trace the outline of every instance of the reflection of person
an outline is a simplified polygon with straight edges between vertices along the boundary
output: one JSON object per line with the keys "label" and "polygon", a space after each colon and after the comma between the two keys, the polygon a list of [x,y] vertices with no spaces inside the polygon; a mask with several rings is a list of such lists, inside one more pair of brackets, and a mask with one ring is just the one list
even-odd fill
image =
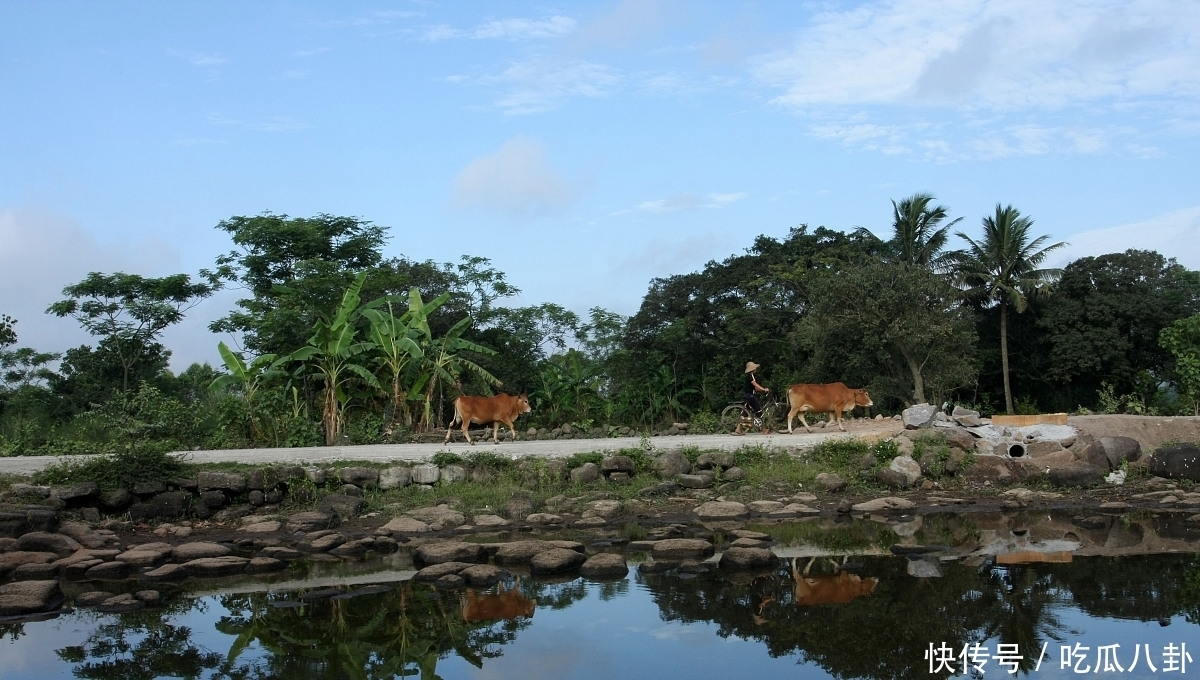
{"label": "reflection of person", "polygon": [[[755,371],[761,366],[750,360],[746,365],[744,372],[745,378],[744,399],[747,404],[754,412],[756,425],[763,425],[762,430],[763,434],[769,434],[769,429],[762,422],[762,406],[757,394],[771,391],[757,382]],[[734,434],[742,434],[740,422]]]}

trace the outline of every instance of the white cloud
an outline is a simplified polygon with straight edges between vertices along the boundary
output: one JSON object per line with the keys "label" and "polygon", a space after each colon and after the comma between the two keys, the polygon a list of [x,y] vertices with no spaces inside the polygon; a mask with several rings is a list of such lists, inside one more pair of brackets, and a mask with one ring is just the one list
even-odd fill
{"label": "white cloud", "polygon": [[1107,228],[1081,231],[1064,239],[1069,245],[1052,253],[1053,262],[1048,262],[1049,266],[1060,267],[1078,258],[1121,252],[1128,249],[1153,250],[1167,257],[1174,258],[1182,265],[1192,270],[1200,270],[1200,205],[1163,214],[1143,221]]}
{"label": "white cloud", "polygon": [[206,68],[211,68],[229,63],[229,59],[218,53],[207,53],[188,50],[183,50],[171,48],[167,50],[168,55],[182,59],[191,65]]}
{"label": "white cloud", "polygon": [[469,163],[453,181],[452,202],[455,207],[499,212],[513,218],[526,219],[560,211],[574,200],[576,192],[558,174],[552,166],[541,143],[530,137],[520,136],[508,142],[497,152],[477,158]]}
{"label": "white cloud", "polygon": [[308,129],[310,125],[285,116],[276,116],[254,121],[248,121],[232,118],[218,112],[208,114],[207,119],[210,124],[214,125],[232,127],[250,130],[268,132],[288,132]]}
{"label": "white cloud", "polygon": [[554,59],[536,58],[529,60],[512,63],[500,73],[480,80],[484,84],[497,86],[506,91],[495,101],[495,106],[509,114],[528,114],[542,112],[556,107],[565,99],[572,97],[586,97],[595,98],[605,96],[621,84],[623,77],[618,71],[608,66],[584,61],[562,62]]}
{"label": "white cloud", "polygon": [[746,193],[725,193],[701,195],[688,193],[680,193],[666,198],[643,201],[636,206],[636,210],[653,214],[662,214],[675,212],[717,208],[728,205],[745,198]]}
{"label": "white cloud", "polygon": [[1046,2],[1038,0],[1002,0],[929,3],[923,0],[902,0],[819,14],[796,38],[793,47],[759,57],[753,71],[763,83],[783,91],[774,101],[785,106],[802,110],[815,105],[942,104],[971,109],[1015,110],[1029,108],[1055,108],[1100,100],[1152,95],[1170,98],[1195,98],[1200,92],[1200,5],[1165,0]]}
{"label": "white cloud", "polygon": [[564,37],[575,31],[577,23],[575,19],[558,15],[543,19],[535,19],[513,18],[489,21],[478,25],[472,29],[460,29],[444,24],[435,25],[425,30],[422,39],[429,42],[457,39],[493,40],[497,39],[510,41],[541,40]]}

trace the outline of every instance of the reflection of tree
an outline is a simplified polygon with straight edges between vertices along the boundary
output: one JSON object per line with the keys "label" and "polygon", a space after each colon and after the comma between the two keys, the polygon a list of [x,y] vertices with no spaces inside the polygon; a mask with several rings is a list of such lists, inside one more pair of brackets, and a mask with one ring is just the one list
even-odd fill
{"label": "reflection of tree", "polygon": [[229,613],[218,620],[217,630],[237,637],[228,654],[231,661],[255,642],[265,652],[263,660],[265,674],[280,677],[324,678],[328,677],[387,678],[420,674],[420,678],[435,678],[437,661],[452,651],[479,669],[485,659],[501,656],[501,648],[515,639],[518,632],[529,625],[529,620],[464,623],[459,592],[437,590],[431,586],[410,581],[345,599],[323,598],[305,602],[300,606],[291,606],[295,594],[262,593],[224,596],[221,601]]}
{"label": "reflection of tree", "polygon": [[55,652],[64,662],[76,664],[73,673],[76,677],[106,680],[148,680],[161,677],[198,678],[206,675],[205,671],[220,671],[228,677],[250,677],[245,668],[238,672],[225,663],[224,655],[203,649],[191,641],[191,631],[188,627],[171,624],[164,610],[155,610],[123,614],[98,625],[82,645],[66,647]]}
{"label": "reflection of tree", "polygon": [[[1080,609],[1093,616],[1151,621],[1167,619],[1176,614],[1185,613],[1189,606],[1195,609],[1200,602],[1200,592],[1188,589],[1188,583],[1195,579],[1188,576],[1198,568],[1195,555],[1177,554],[1158,554],[1132,557],[1099,557],[1077,558],[1073,564],[1056,567],[1052,570],[1065,589],[1069,591]],[[1189,598],[1189,592],[1195,593]]]}
{"label": "reflection of tree", "polygon": [[987,571],[984,578],[989,586],[982,591],[982,598],[995,613],[983,636],[1005,644],[1016,644],[1023,654],[1018,668],[1028,674],[1036,665],[1037,653],[1046,637],[1058,641],[1062,639],[1058,633],[1062,626],[1053,612],[1054,606],[1064,600],[1062,592],[1051,575],[1038,573],[1046,570],[1040,565],[1013,565],[1006,567],[997,567]]}

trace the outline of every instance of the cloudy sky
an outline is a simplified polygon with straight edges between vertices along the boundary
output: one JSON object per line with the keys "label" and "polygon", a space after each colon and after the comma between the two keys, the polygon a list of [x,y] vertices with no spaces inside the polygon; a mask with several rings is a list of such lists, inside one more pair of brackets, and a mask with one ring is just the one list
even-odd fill
{"label": "cloudy sky", "polygon": [[[799,224],[888,234],[892,200],[929,191],[972,236],[999,202],[1035,219],[1035,231],[1072,244],[1055,262],[1132,248],[1155,249],[1196,270],[1200,261],[1200,3],[1174,0],[1045,0],[847,2],[658,0],[577,2],[83,2],[0,2],[0,312],[17,318],[20,344],[57,352],[88,340],[75,322],[43,314],[64,288],[96,270],[158,276],[207,268],[233,245],[215,224],[236,214],[353,215],[389,228],[387,254],[454,263],[464,254],[488,257],[524,293],[510,304],[558,303],[582,313],[594,305],[631,315],[654,277],[690,272],[749,247],[759,233],[781,238]],[[219,363],[208,322],[230,309],[237,292],[227,292],[201,305],[164,337],[178,370],[195,360]]]}

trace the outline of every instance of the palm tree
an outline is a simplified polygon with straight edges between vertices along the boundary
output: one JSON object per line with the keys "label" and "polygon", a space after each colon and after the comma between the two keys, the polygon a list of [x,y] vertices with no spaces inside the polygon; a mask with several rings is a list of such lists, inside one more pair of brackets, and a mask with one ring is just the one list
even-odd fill
{"label": "palm tree", "polygon": [[916,193],[898,202],[893,199],[893,236],[890,242],[902,261],[935,271],[946,269],[951,257],[943,251],[948,239],[950,228],[960,221],[961,217],[952,220],[943,226],[939,226],[947,217],[947,209],[940,205],[929,205],[936,199],[927,193]]}
{"label": "palm tree", "polygon": [[1042,263],[1050,252],[1068,244],[1061,242],[1042,247],[1048,238],[1046,234],[1030,240],[1031,218],[1022,216],[1013,206],[1002,207],[997,203],[995,216],[983,218],[984,236],[978,243],[962,232],[956,234],[968,243],[968,250],[954,253],[953,264],[957,276],[966,289],[967,295],[988,304],[995,302],[1000,305],[1000,332],[1003,380],[1007,413],[1013,414],[1013,404],[1010,385],[1007,340],[1007,310],[1010,305],[1020,314],[1027,308],[1029,297],[1049,293],[1049,287],[1061,274],[1061,269],[1039,269]]}

